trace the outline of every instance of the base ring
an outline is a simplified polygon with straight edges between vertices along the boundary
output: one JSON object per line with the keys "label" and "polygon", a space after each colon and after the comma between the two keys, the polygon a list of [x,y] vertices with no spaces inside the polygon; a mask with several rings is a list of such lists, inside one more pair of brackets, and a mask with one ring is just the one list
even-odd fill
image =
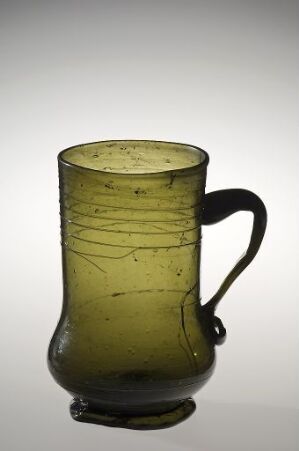
{"label": "base ring", "polygon": [[118,427],[139,430],[150,430],[166,428],[176,425],[188,418],[196,409],[196,405],[193,399],[189,398],[181,402],[177,407],[170,411],[161,414],[139,415],[125,415],[109,414],[102,411],[96,410],[89,408],[88,403],[83,400],[74,398],[70,407],[70,412],[73,419],[77,421],[102,425],[113,427]]}

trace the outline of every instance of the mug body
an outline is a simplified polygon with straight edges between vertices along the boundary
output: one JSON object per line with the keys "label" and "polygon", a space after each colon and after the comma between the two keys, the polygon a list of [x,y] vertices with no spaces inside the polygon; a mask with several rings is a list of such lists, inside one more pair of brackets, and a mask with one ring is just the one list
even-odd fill
{"label": "mug body", "polygon": [[63,276],[63,307],[61,317],[49,347],[49,367],[56,381],[74,396],[94,409],[118,415],[142,415],[169,411],[196,392],[211,374],[214,364],[214,346],[205,326],[200,300],[200,266],[201,222],[208,155],[196,146],[154,141],[107,141],[68,148],[59,155],[59,166]]}

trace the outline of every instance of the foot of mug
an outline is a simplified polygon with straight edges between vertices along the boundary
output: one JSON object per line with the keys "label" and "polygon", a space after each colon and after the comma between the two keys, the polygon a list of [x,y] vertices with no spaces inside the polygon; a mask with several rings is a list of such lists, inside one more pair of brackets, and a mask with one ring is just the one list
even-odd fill
{"label": "foot of mug", "polygon": [[173,409],[164,413],[141,415],[123,415],[111,414],[101,411],[89,407],[86,401],[76,398],[72,402],[70,408],[70,412],[73,419],[77,421],[102,425],[113,427],[118,427],[139,430],[150,430],[166,428],[174,426],[188,418],[196,409],[196,405],[193,399],[189,398],[183,401]]}

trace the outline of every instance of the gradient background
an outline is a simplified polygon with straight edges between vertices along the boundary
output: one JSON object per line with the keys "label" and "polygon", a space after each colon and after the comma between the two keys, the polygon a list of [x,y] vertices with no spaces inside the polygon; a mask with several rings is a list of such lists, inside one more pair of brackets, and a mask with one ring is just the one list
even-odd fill
{"label": "gradient background", "polygon": [[[298,429],[298,225],[298,58],[296,52],[298,37],[298,7],[295,1],[262,0],[102,1],[28,1],[0,0],[1,100],[1,227],[1,399],[0,446],[3,451],[93,450],[230,451],[297,451]],[[229,291],[217,311],[229,331],[226,343],[217,349],[218,360],[213,379],[196,395],[197,411],[189,420],[174,428],[160,431],[140,432],[74,423],[68,413],[69,395],[57,386],[46,368],[46,350],[60,314],[62,293],[59,235],[57,153],[67,146],[91,141],[118,138],[157,139],[191,143],[203,147],[210,155],[207,191],[230,187],[248,188],[260,195],[268,208],[269,226],[260,253]],[[239,213],[218,225],[203,229],[202,298],[208,300],[248,243],[252,219],[248,213]]]}

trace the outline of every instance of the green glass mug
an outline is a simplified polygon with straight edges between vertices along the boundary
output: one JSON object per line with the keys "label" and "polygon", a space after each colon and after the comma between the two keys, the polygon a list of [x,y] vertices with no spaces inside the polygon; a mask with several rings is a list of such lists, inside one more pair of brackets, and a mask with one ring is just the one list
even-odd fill
{"label": "green glass mug", "polygon": [[[58,157],[59,166],[63,273],[63,306],[60,320],[50,344],[48,356],[49,368],[56,381],[74,397],[71,407],[71,414],[76,420],[137,429],[153,429],[174,425],[186,418],[195,410],[195,404],[191,397],[207,380],[213,372],[215,356],[214,345],[223,341],[226,331],[220,319],[215,316],[215,307],[235,279],[253,259],[259,248],[265,232],[267,216],[263,202],[252,192],[240,189],[229,189],[205,194],[206,171],[209,158],[206,152],[194,145],[155,141],[128,140],[124,141],[106,141],[72,147],[61,152]],[[248,249],[229,274],[213,298],[205,304],[201,305],[199,272],[200,262],[201,226],[215,223],[240,210],[253,211],[254,218],[251,239]]]}

